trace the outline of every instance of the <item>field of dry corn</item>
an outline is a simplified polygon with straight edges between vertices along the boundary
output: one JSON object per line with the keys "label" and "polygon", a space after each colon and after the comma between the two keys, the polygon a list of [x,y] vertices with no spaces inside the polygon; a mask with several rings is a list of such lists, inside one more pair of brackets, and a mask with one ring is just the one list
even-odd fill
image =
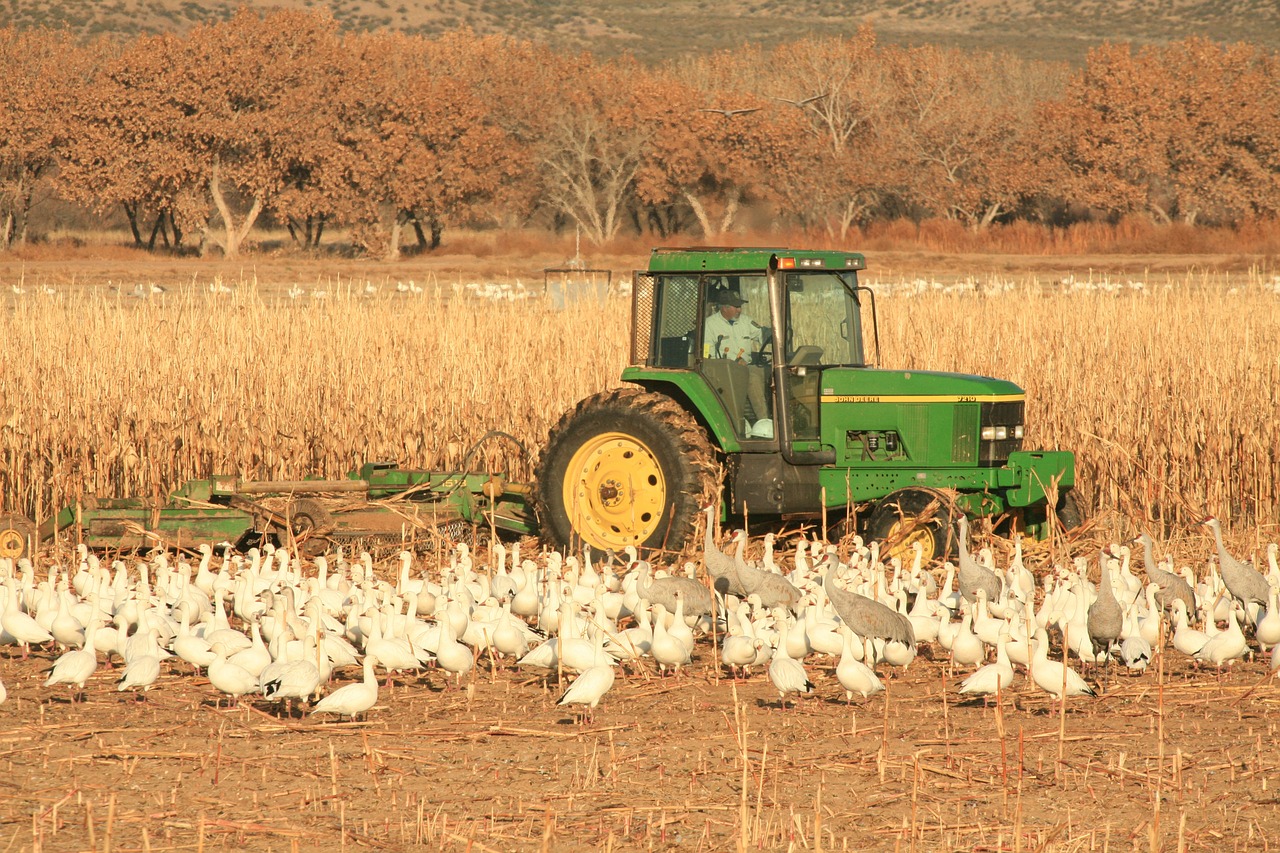
{"label": "field of dry corn", "polygon": [[[172,666],[144,700],[115,691],[116,673],[99,666],[79,703],[41,685],[52,654],[0,650],[0,674],[9,696],[0,707],[0,848],[13,851],[708,850],[1269,851],[1280,837],[1277,687],[1263,660],[1242,662],[1219,677],[1166,654],[1142,676],[1102,674],[1102,697],[1071,699],[1065,712],[1019,675],[1000,715],[980,701],[958,702],[955,676],[927,651],[881,695],[848,706],[826,663],[809,663],[818,694],[784,714],[766,678],[733,684],[716,671],[705,642],[679,682],[641,673],[618,681],[589,726],[554,705],[558,688],[531,674],[492,672],[483,660],[466,690],[454,690],[434,671],[385,692],[364,722],[333,722],[282,713],[263,703],[220,709],[209,681]],[[509,274],[488,280],[292,279],[229,275],[132,295],[146,277],[72,286],[0,280],[0,492],[4,506],[40,517],[81,494],[150,494],[216,471],[261,478],[340,474],[371,458],[436,468],[457,465],[481,433],[501,428],[535,453],[551,422],[579,397],[612,385],[628,354],[626,298],[556,310]],[[967,282],[903,275],[877,280],[884,365],[983,372],[1011,378],[1028,389],[1029,444],[1077,450],[1083,503],[1101,519],[1085,548],[1143,525],[1201,572],[1211,549],[1192,521],[1207,508],[1235,524],[1230,541],[1238,553],[1278,539],[1280,298],[1264,275],[1207,276],[1068,282],[990,274]],[[519,452],[485,458],[482,465],[528,475]]]}
{"label": "field of dry corn", "polygon": [[[477,438],[493,428],[515,435],[534,456],[560,413],[587,394],[613,386],[628,357],[629,304],[624,294],[556,310],[540,293],[541,280],[508,274],[489,281],[338,278],[306,285],[247,277],[190,280],[155,294],[141,278],[108,286],[28,286],[7,297],[0,324],[0,508],[42,518],[81,495],[120,496],[161,494],[189,478],[228,473],[262,479],[341,475],[365,461],[384,460],[431,468],[458,466]],[[1280,519],[1280,305],[1273,277],[1189,274],[1046,281],[1042,276],[995,274],[945,284],[912,276],[867,280],[878,287],[882,365],[893,367],[954,370],[1007,377],[1027,390],[1027,447],[1068,448],[1079,454],[1078,493],[1090,514],[1110,514],[1169,537],[1209,512],[1232,526],[1272,528]],[[480,464],[521,479],[530,473],[529,459],[510,445],[492,444]]]}

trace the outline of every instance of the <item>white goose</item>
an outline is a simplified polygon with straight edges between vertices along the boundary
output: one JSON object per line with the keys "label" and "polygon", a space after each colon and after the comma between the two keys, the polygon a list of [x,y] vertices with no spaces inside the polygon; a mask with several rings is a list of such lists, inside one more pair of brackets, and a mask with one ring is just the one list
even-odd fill
{"label": "white goose", "polygon": [[[864,699],[873,694],[884,690],[884,685],[873,669],[854,654],[853,633],[845,626],[841,626],[840,631],[844,648],[836,670],[837,679],[846,692],[847,703],[851,705],[853,693],[859,693]],[[862,658],[867,656],[864,648]]]}
{"label": "white goose", "polygon": [[557,702],[558,706],[577,704],[586,706],[582,719],[585,723],[594,718],[594,711],[600,700],[613,685],[615,678],[613,666],[597,665],[584,670],[571,684]]}
{"label": "white goose", "polygon": [[363,665],[363,676],[362,681],[344,685],[321,699],[314,707],[311,713],[330,713],[353,718],[367,712],[376,704],[378,697],[378,683],[374,672],[375,656],[366,655]]}
{"label": "white goose", "polygon": [[58,684],[66,684],[74,686],[77,692],[72,694],[72,702],[76,701],[76,695],[83,692],[84,685],[97,668],[97,659],[93,643],[93,637],[96,625],[90,623],[83,648],[71,650],[60,656],[49,671],[49,675],[44,684],[45,688]]}
{"label": "white goose", "polygon": [[[227,660],[227,650],[223,642],[215,642],[211,648],[216,658],[208,665],[207,674],[210,682],[221,694],[235,698],[238,702],[243,695],[255,692],[258,688],[258,678],[238,665],[231,663]],[[218,701],[220,707],[221,696]]]}
{"label": "white goose", "polygon": [[32,616],[18,608],[18,594],[15,580],[11,578],[5,583],[9,591],[3,614],[0,618],[0,626],[6,634],[12,637],[14,642],[23,648],[23,660],[27,659],[30,645],[47,643],[53,640],[53,635],[40,626]]}
{"label": "white goose", "polygon": [[161,670],[160,658],[156,655],[146,654],[133,656],[126,664],[117,685],[117,691],[134,690],[149,691],[159,677]]}
{"label": "white goose", "polygon": [[1048,634],[1042,629],[1036,633],[1033,643],[1035,648],[1030,667],[1032,679],[1037,686],[1049,693],[1056,699],[1062,700],[1066,696],[1086,695],[1091,696],[1097,695],[1093,688],[1076,672],[1059,661],[1048,659]]}
{"label": "white goose", "polygon": [[770,680],[779,693],[781,710],[786,711],[786,697],[788,693],[807,694],[812,693],[814,686],[810,681],[802,664],[788,656],[785,631],[780,634],[779,640],[768,670]]}
{"label": "white goose", "polygon": [[985,665],[981,667],[963,681],[959,689],[960,694],[981,696],[998,695],[1012,684],[1014,672],[1008,653],[1007,646],[1008,634],[999,637],[996,645],[997,659],[995,663]]}

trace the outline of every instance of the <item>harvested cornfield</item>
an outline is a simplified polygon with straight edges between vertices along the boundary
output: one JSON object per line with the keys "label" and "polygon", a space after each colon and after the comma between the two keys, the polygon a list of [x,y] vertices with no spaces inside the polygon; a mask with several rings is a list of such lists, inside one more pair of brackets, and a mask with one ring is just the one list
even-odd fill
{"label": "harvested cornfield", "polygon": [[[560,414],[585,395],[614,385],[628,357],[629,305],[625,294],[557,309],[534,289],[504,285],[427,285],[347,280],[325,288],[219,281],[155,293],[142,285],[25,294],[0,313],[0,498],[4,508],[42,517],[82,495],[159,494],[192,477],[231,473],[258,479],[341,475],[367,460],[391,460],[407,466],[447,468],[459,465],[476,440],[489,430],[507,431],[534,456]],[[1280,523],[1280,299],[1270,278],[1184,275],[1068,284],[993,276],[947,285],[909,279],[878,281],[882,362],[887,366],[974,372],[1010,378],[1027,389],[1027,447],[1071,448],[1079,457],[1078,493],[1089,513],[1114,510],[1134,523],[1153,523],[1168,533],[1211,512],[1229,523]],[[486,447],[477,466],[527,478],[532,466],[520,449],[499,443]]]}

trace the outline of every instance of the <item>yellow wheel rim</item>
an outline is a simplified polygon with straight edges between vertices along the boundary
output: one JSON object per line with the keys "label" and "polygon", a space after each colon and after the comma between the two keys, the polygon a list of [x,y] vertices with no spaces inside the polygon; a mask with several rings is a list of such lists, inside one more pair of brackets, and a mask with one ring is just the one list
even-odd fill
{"label": "yellow wheel rim", "polygon": [[581,446],[569,461],[564,481],[563,494],[565,510],[574,528],[586,543],[600,549],[620,549],[628,545],[640,546],[654,533],[662,519],[667,500],[667,490],[662,470],[655,455],[644,443],[625,433],[609,432],[593,437]]}
{"label": "yellow wheel rim", "polygon": [[13,528],[6,528],[0,531],[0,558],[16,559],[22,556],[26,547],[26,537],[20,530]]}
{"label": "yellow wheel rim", "polygon": [[906,565],[915,558],[913,545],[918,541],[923,547],[923,553],[927,560],[935,551],[935,538],[932,530],[925,525],[916,523],[914,519],[904,519],[893,522],[886,537],[887,542],[892,543],[883,557],[891,558],[896,557]]}

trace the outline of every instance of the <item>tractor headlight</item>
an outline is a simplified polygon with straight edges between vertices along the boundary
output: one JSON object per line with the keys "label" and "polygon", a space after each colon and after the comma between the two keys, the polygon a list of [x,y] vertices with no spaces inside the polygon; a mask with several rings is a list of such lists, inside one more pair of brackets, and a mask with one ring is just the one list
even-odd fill
{"label": "tractor headlight", "polygon": [[1024,427],[1021,423],[1013,427],[1013,438],[1020,440],[1024,438]]}
{"label": "tractor headlight", "polygon": [[980,438],[984,441],[990,441],[995,439],[996,427],[992,426],[986,426],[981,428]]}

